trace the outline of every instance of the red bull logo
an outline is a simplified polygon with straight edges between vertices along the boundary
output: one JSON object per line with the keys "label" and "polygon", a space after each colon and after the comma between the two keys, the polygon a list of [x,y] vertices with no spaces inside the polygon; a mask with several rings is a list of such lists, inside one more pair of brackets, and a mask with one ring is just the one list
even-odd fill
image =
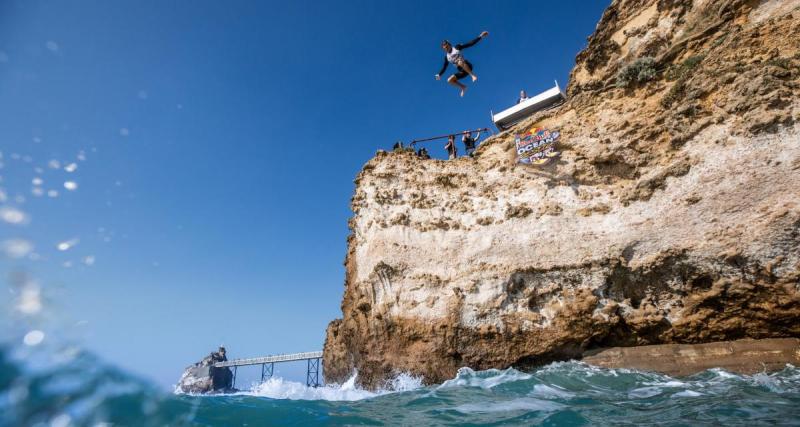
{"label": "red bull logo", "polygon": [[515,139],[515,143],[517,151],[517,159],[518,163],[535,165],[542,165],[547,163],[553,158],[557,157],[560,153],[555,150],[556,141],[560,138],[560,132],[542,128],[534,127],[526,133],[516,135]]}

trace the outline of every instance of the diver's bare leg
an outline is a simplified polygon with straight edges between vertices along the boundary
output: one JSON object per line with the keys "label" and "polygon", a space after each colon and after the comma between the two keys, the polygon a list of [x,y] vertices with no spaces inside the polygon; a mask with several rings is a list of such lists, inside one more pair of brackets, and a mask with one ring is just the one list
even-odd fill
{"label": "diver's bare leg", "polygon": [[478,77],[474,74],[471,67],[468,63],[464,62],[459,66],[471,76],[473,82],[477,81]]}
{"label": "diver's bare leg", "polygon": [[460,89],[460,96],[462,96],[463,97],[467,87],[459,82],[458,81],[456,77],[457,76],[452,75],[448,78],[447,82],[452,85]]}

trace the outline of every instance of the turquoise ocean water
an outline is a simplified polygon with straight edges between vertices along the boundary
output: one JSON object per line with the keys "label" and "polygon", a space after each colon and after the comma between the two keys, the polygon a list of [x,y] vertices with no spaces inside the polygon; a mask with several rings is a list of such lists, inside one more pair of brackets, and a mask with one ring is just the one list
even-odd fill
{"label": "turquoise ocean water", "polygon": [[206,426],[333,425],[556,425],[571,426],[594,425],[800,425],[800,369],[790,366],[777,373],[742,376],[719,370],[711,370],[686,378],[672,378],[668,376],[627,370],[602,369],[575,362],[555,363],[527,373],[511,369],[476,372],[464,367],[454,379],[436,385],[422,386],[417,379],[402,375],[389,385],[394,391],[371,392],[358,389],[352,380],[344,384],[313,388],[297,383],[275,378],[248,391],[231,395],[197,396],[174,394],[151,385],[84,352],[72,350],[31,358],[11,347],[0,349],[0,426]]}

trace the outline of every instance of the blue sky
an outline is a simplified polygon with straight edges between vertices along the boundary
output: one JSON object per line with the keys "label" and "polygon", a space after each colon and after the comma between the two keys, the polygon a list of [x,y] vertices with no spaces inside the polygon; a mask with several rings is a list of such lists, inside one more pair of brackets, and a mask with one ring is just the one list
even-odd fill
{"label": "blue sky", "polygon": [[[390,148],[393,142],[490,125],[489,112],[513,105],[520,88],[532,94],[550,87],[555,78],[565,87],[568,73],[608,2],[578,1],[438,2],[100,1],[46,1],[0,0],[0,147],[5,205],[30,215],[27,226],[0,222],[0,240],[23,239],[33,243],[39,259],[1,259],[2,274],[24,268],[48,290],[48,308],[56,312],[66,333],[106,359],[165,385],[173,384],[184,367],[224,342],[234,357],[321,349],[327,323],[340,315],[349,204],[355,175],[378,148]],[[461,100],[453,88],[433,78],[442,63],[441,39],[464,43],[486,29],[491,35],[466,53],[480,78]],[[428,145],[435,157],[444,158],[443,141]],[[57,243],[78,240],[66,251],[57,250]],[[299,380],[302,366],[284,370]],[[45,195],[32,194],[36,176]],[[64,181],[75,181],[78,190],[65,190]],[[68,173],[63,167],[74,162],[78,169]]]}

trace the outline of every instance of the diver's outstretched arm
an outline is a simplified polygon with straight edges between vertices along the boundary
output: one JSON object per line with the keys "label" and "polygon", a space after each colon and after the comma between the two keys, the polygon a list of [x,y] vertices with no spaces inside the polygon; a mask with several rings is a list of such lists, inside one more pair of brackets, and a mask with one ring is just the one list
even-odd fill
{"label": "diver's outstretched arm", "polygon": [[467,43],[457,45],[456,48],[460,50],[468,48],[473,46],[478,43],[481,39],[485,37],[489,34],[487,31],[483,31],[478,37]]}

